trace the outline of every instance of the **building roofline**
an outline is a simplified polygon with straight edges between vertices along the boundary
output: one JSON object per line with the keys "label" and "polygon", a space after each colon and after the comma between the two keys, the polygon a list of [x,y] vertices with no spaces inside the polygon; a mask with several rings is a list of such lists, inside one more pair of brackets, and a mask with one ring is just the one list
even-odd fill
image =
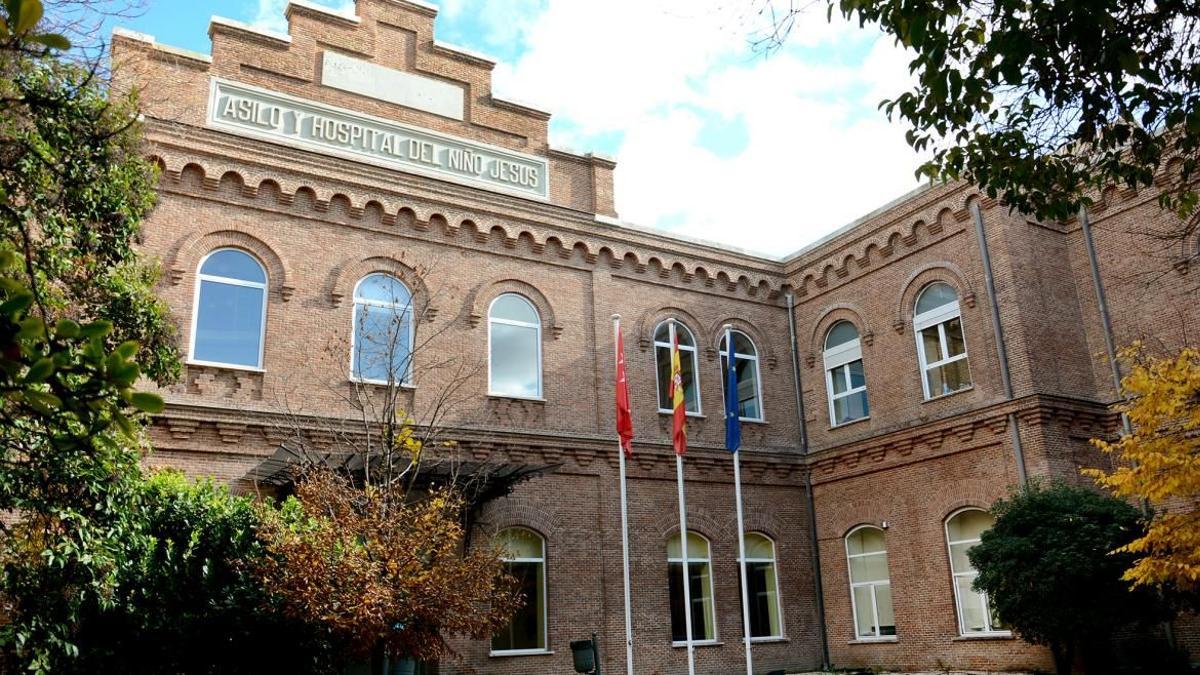
{"label": "building roofline", "polygon": [[925,184],[911,190],[891,200],[869,212],[841,226],[812,242],[789,254],[779,257],[778,262],[789,263],[844,234],[849,232],[878,216],[932,189],[933,185]]}

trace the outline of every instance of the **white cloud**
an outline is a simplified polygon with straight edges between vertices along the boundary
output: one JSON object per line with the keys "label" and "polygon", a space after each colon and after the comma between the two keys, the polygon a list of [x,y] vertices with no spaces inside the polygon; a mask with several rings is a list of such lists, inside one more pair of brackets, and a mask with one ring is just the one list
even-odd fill
{"label": "white cloud", "polygon": [[[286,33],[288,28],[285,12],[289,0],[257,0],[256,10],[250,22],[254,26],[261,29],[282,33]],[[309,0],[316,3],[327,6],[337,11],[350,14],[354,13],[355,0]]]}
{"label": "white cloud", "polygon": [[[912,171],[919,162],[903,139],[904,128],[889,123],[875,105],[909,87],[906,55],[890,39],[838,19],[828,23],[821,5],[799,17],[784,48],[765,56],[749,48],[749,37],[762,27],[759,17],[714,0],[610,0],[604,3],[551,0],[539,14],[519,18],[519,37],[526,50],[516,62],[497,65],[495,83],[498,93],[538,103],[566,122],[551,138],[554,143],[588,150],[590,135],[624,133],[617,151],[616,206],[624,219],[777,255],[787,254],[916,186]],[[704,147],[705,119],[743,125],[745,146],[718,154]]]}

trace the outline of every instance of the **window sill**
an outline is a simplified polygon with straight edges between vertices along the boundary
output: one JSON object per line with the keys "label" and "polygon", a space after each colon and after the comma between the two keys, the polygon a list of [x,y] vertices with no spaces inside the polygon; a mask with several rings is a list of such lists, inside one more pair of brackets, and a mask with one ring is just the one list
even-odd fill
{"label": "window sill", "polygon": [[[707,416],[701,413],[686,412],[686,418],[692,418],[703,419]],[[669,416],[673,415],[673,410],[665,410],[660,408],[658,411],[659,414],[663,416]]]}
{"label": "window sill", "polygon": [[868,421],[871,419],[869,415],[860,418],[832,425],[829,428],[830,431],[846,428],[859,423]]}
{"label": "window sill", "polygon": [[[702,641],[696,641],[692,642],[693,648],[723,646],[725,643],[721,641],[713,640],[706,640]],[[685,648],[688,646],[686,641],[673,641],[671,644],[672,648]]]}
{"label": "window sill", "polygon": [[966,635],[961,635],[952,639],[952,642],[987,641],[995,641],[1016,640],[1015,636],[1009,631],[997,631],[995,632],[981,633]]}
{"label": "window sill", "polygon": [[514,395],[489,392],[486,397],[493,399],[530,401],[545,403],[546,399],[543,397],[537,397]]}
{"label": "window sill", "polygon": [[770,637],[765,637],[751,638],[751,644],[761,644],[784,643],[790,643],[790,639],[784,636],[772,636]]}
{"label": "window sill", "polygon": [[184,365],[199,367],[205,367],[226,370],[230,370],[259,373],[265,373],[265,369],[261,367],[249,366],[234,364],[230,364],[215,362],[210,362],[195,360],[187,360]]}
{"label": "window sill", "polygon": [[923,404],[935,402],[974,390],[974,386],[972,385],[958,390],[933,397],[925,398],[922,402]]}
{"label": "window sill", "polygon": [[349,383],[385,387],[394,386],[400,390],[415,391],[416,386],[409,383],[392,383],[387,381],[367,379],[352,377],[348,377]]}
{"label": "window sill", "polygon": [[768,421],[764,419],[746,418],[739,418],[739,423],[745,424],[768,425]]}
{"label": "window sill", "polygon": [[858,638],[847,642],[846,644],[851,645],[878,644],[898,643],[898,636],[880,636],[882,637],[868,638]]}
{"label": "window sill", "polygon": [[501,658],[527,656],[541,656],[552,655],[556,652],[546,649],[524,649],[521,650],[489,651],[489,658]]}

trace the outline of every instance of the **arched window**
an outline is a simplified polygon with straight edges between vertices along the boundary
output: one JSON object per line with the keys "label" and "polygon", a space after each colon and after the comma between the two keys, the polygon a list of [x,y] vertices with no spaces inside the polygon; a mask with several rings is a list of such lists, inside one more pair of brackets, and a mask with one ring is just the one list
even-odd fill
{"label": "arched window", "polygon": [[[686,413],[698,415],[701,411],[698,383],[698,361],[696,343],[691,331],[681,323],[676,322],[675,326],[680,352],[681,372],[684,388]],[[669,335],[669,322],[662,322],[656,328],[654,336],[659,407],[660,412],[672,412],[670,396],[671,366],[671,345]]]}
{"label": "arched window", "polygon": [[759,533],[746,533],[745,538],[745,558],[751,634],[751,639],[782,638],[782,628],[779,592],[774,541]]}
{"label": "arched window", "polygon": [[877,639],[896,635],[884,532],[881,528],[863,525],[853,530],[845,537],[848,562],[852,605],[855,623],[855,639]]}
{"label": "arched window", "polygon": [[936,282],[926,287],[917,298],[913,321],[921,370],[924,394],[927,399],[949,394],[965,389],[971,385],[964,334],[956,292],[946,283]]}
{"label": "arched window", "polygon": [[410,382],[413,338],[412,311],[412,297],[408,288],[398,279],[388,274],[376,273],[362,278],[354,289],[354,323],[352,329],[351,369],[352,377],[362,381],[384,384],[406,384]]}
{"label": "arched window", "polygon": [[848,321],[839,321],[830,328],[826,336],[823,355],[831,425],[835,426],[869,417],[869,408],[860,337],[857,328]]}
{"label": "arched window", "polygon": [[[689,531],[687,568],[691,603],[692,641],[716,641],[715,605],[713,599],[713,584],[711,572],[710,549],[708,539]],[[686,642],[686,620],[684,614],[683,570],[684,564],[680,535],[675,533],[668,542],[669,586],[672,640],[678,643]]]}
{"label": "arched window", "polygon": [[520,593],[524,599],[523,605],[514,615],[508,625],[492,638],[492,653],[526,653],[543,652],[548,649],[547,626],[547,593],[545,547],[544,539],[535,532],[522,528],[511,528],[501,531],[497,536],[497,542],[503,552],[505,571],[517,579]]}
{"label": "arched window", "polygon": [[193,363],[251,368],[262,368],[266,311],[267,275],[262,265],[251,255],[239,249],[225,248],[210,252],[200,263],[194,302],[191,359]]}
{"label": "arched window", "polygon": [[[740,331],[732,331],[734,347],[734,363],[737,379],[737,392],[739,417],[744,420],[763,421],[761,398],[761,384],[757,351],[755,345],[749,337]],[[724,389],[727,378],[725,374],[728,367],[728,354],[725,336],[723,334],[719,348],[722,372],[721,382]],[[724,392],[727,397],[730,392]]]}
{"label": "arched window", "polygon": [[960,631],[964,635],[984,633],[1008,633],[995,616],[986,593],[973,590],[972,586],[978,573],[970,563],[967,552],[980,541],[982,533],[993,526],[994,520],[990,514],[978,508],[969,508],[953,514],[945,523]]}
{"label": "arched window", "polygon": [[541,324],[539,314],[530,301],[520,295],[509,293],[498,296],[491,304],[488,315],[489,373],[489,394],[531,398],[540,398],[542,394]]}

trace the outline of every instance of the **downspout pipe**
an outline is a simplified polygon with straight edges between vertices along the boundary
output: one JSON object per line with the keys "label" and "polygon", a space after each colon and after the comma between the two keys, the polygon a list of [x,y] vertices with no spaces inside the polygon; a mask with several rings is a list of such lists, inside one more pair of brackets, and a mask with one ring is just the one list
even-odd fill
{"label": "downspout pipe", "polygon": [[[974,223],[976,234],[978,240],[985,280],[985,286],[991,312],[992,323],[999,364],[1002,387],[1006,400],[1011,401],[1015,398],[1011,378],[1007,350],[995,286],[994,275],[986,235],[982,211],[977,201],[972,201],[969,207]],[[1009,412],[1007,416],[1019,484],[1023,486],[1028,484],[1027,468],[1021,442],[1017,416],[1014,412]]]}
{"label": "downspout pipe", "polygon": [[[817,616],[817,627],[820,644],[823,670],[829,670],[831,666],[828,639],[826,628],[826,618],[815,506],[810,468],[806,466],[804,470],[805,491],[808,505],[811,560]],[[807,457],[810,451],[806,424],[799,363],[799,350],[794,310],[795,303],[793,294],[788,292],[786,296],[793,376],[794,390],[796,401],[799,440],[801,455]]]}
{"label": "downspout pipe", "polygon": [[[1109,363],[1114,389],[1119,398],[1121,394],[1121,370],[1116,351],[1114,335],[1105,292],[1100,272],[1089,218],[1086,208],[1080,208],[1078,215],[1089,263],[1090,270],[1098,308],[1102,324],[1107,358]],[[1127,415],[1122,412],[1121,417],[1124,432],[1127,436],[1132,433],[1131,425]]]}

